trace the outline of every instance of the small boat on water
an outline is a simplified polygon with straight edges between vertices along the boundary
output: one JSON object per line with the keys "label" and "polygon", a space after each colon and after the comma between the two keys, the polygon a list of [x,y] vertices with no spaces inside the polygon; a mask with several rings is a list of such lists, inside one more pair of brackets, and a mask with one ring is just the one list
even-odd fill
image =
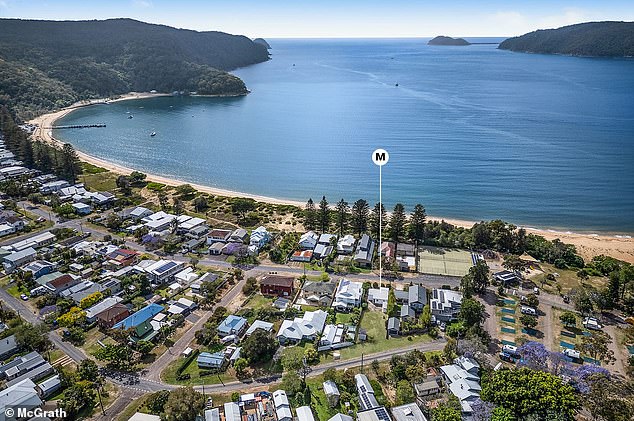
{"label": "small boat on water", "polygon": [[156,132],[154,131],[149,135],[152,137],[156,136]]}
{"label": "small boat on water", "polygon": [[128,119],[132,119],[133,117],[134,116],[130,114],[128,117]]}

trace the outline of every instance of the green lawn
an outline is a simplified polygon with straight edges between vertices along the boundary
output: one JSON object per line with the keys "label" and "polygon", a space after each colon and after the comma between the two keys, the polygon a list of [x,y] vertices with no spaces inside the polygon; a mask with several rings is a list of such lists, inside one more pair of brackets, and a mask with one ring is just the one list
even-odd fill
{"label": "green lawn", "polygon": [[127,421],[137,412],[143,412],[145,403],[150,394],[146,394],[148,395],[144,395],[137,399],[132,401],[121,413],[117,419],[117,421]]}
{"label": "green lawn", "polygon": [[365,330],[367,334],[367,340],[356,345],[346,348],[340,350],[341,360],[360,357],[363,354],[370,354],[411,345],[416,342],[430,342],[432,338],[427,335],[417,335],[398,337],[391,337],[386,340],[386,329],[385,322],[387,318],[382,312],[365,310],[361,320],[360,328]]}
{"label": "green lawn", "polygon": [[83,174],[79,176],[80,181],[84,183],[90,190],[97,191],[114,191],[117,189],[116,180],[118,176],[117,174],[110,172],[100,172],[102,173],[88,174]]}
{"label": "green lawn", "polygon": [[[559,290],[563,294],[569,293],[571,289],[578,288],[583,284],[587,284],[599,288],[604,287],[607,283],[607,278],[603,277],[591,277],[587,280],[583,281],[576,275],[576,271],[564,269],[558,269],[553,265],[546,263],[541,263],[540,265],[544,273],[535,276],[529,279],[545,291],[554,294],[559,294]],[[560,275],[555,278],[555,281],[548,281],[546,278],[548,274],[556,274]]]}
{"label": "green lawn", "polygon": [[207,384],[218,384],[222,382],[231,382],[237,380],[233,375],[226,373],[220,373],[220,376],[213,374],[200,377],[201,370],[198,367],[195,359],[189,364],[182,374],[189,374],[191,379],[183,380],[178,380],[176,379],[178,367],[184,362],[184,358],[175,358],[163,371],[161,374],[161,379],[168,384],[187,385],[191,386],[198,385]]}
{"label": "green lawn", "polygon": [[350,324],[352,319],[353,315],[352,313],[341,313],[339,311],[336,315],[335,323],[338,324]]}
{"label": "green lawn", "polygon": [[247,300],[243,306],[243,308],[249,308],[255,310],[264,308],[267,309],[272,309],[272,305],[273,301],[271,298],[268,298],[259,293],[255,293]]}
{"label": "green lawn", "polygon": [[19,288],[16,282],[10,286],[10,287],[6,289],[9,294],[16,298],[20,299],[20,295],[24,293],[24,294],[29,295],[29,290],[25,287]]}

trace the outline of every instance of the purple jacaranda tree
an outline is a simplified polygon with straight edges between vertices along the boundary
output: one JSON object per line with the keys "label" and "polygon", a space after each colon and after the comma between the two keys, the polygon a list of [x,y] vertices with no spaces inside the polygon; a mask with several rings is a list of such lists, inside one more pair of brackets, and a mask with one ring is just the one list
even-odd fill
{"label": "purple jacaranda tree", "polygon": [[549,372],[554,375],[559,375],[567,372],[571,369],[570,364],[570,358],[560,352],[551,352],[548,359],[549,361]]}
{"label": "purple jacaranda tree", "polygon": [[571,370],[567,373],[571,379],[571,382],[578,391],[583,394],[590,392],[592,383],[592,380],[598,376],[604,376],[610,380],[610,374],[608,370],[602,367],[592,364],[585,364]]}
{"label": "purple jacaranda tree", "polygon": [[484,401],[478,398],[471,406],[472,408],[472,421],[491,421],[492,413],[495,407],[496,406],[492,403]]}
{"label": "purple jacaranda tree", "polygon": [[543,344],[533,341],[529,341],[522,345],[517,350],[521,357],[520,361],[518,362],[518,366],[524,366],[535,370],[544,371],[548,371],[548,366],[550,353]]}

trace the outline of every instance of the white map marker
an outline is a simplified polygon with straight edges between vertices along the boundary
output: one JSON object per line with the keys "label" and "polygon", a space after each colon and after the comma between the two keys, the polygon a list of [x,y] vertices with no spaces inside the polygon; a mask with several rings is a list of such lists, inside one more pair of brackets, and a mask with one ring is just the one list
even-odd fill
{"label": "white map marker", "polygon": [[372,159],[375,165],[379,166],[379,278],[380,280],[379,285],[382,286],[382,262],[381,255],[382,233],[382,214],[381,210],[382,206],[382,167],[389,162],[389,153],[385,150],[380,148],[375,150],[372,154]]}

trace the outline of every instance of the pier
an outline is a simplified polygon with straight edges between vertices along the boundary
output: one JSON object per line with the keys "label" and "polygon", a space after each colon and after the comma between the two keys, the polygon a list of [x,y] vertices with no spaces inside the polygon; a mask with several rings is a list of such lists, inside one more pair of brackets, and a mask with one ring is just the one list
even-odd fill
{"label": "pier", "polygon": [[89,128],[105,128],[106,124],[102,123],[99,123],[95,124],[74,125],[64,125],[48,127],[48,129],[68,129]]}

